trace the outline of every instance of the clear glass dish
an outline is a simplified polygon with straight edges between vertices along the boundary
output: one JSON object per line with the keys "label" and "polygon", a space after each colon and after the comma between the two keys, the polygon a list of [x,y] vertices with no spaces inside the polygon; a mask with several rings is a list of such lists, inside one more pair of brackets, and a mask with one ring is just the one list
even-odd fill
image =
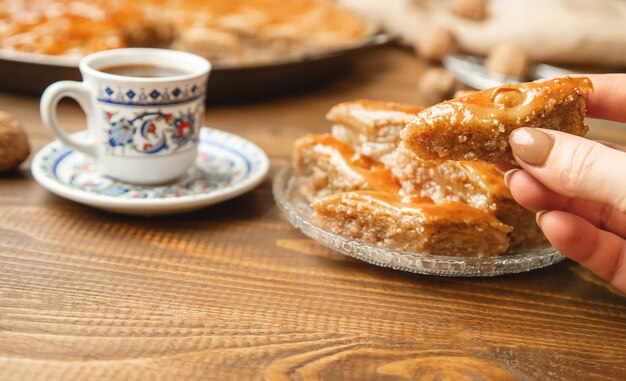
{"label": "clear glass dish", "polygon": [[383,247],[338,235],[328,231],[315,224],[313,210],[296,187],[292,166],[285,166],[275,177],[273,184],[273,193],[277,204],[291,224],[316,241],[340,253],[375,265],[405,271],[429,275],[448,276],[463,276],[467,277],[490,276],[523,272],[548,266],[563,260],[564,256],[552,247],[542,247],[523,251],[511,252],[495,257],[467,257],[437,256],[421,253],[417,253]]}

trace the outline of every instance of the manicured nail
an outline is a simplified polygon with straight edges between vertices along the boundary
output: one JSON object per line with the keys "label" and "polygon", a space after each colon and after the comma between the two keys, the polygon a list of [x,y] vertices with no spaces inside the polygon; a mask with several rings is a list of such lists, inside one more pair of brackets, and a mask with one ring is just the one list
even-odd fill
{"label": "manicured nail", "polygon": [[549,211],[547,210],[541,210],[537,212],[535,217],[536,219],[537,224],[541,227],[541,220],[544,215]]}
{"label": "manicured nail", "polygon": [[510,183],[510,177],[511,179],[512,175],[521,170],[519,169],[510,169],[512,170],[508,170],[504,175],[504,181],[507,188],[510,188],[509,181]]}
{"label": "manicured nail", "polygon": [[514,156],[517,160],[535,166],[540,166],[545,162],[549,155],[554,143],[553,138],[538,129],[530,128],[520,128],[513,131],[510,136],[510,142]]}

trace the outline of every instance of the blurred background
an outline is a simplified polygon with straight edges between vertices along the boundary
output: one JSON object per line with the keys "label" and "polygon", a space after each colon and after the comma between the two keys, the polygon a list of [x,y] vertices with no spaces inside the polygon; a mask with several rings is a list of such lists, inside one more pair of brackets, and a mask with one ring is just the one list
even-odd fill
{"label": "blurred background", "polygon": [[215,68],[209,86],[209,102],[235,102],[256,100],[306,89],[345,74],[356,57],[366,54],[368,60],[377,60],[376,50],[388,44],[414,55],[418,79],[412,81],[415,97],[409,102],[425,106],[478,89],[574,72],[617,72],[626,67],[626,2],[619,0],[550,0],[289,0],[136,0],[131,2],[120,0],[0,0],[0,87],[12,91],[39,94],[47,84],[62,79],[78,79],[77,64],[80,57],[98,50],[132,46],[170,48],[193,52],[211,60]]}

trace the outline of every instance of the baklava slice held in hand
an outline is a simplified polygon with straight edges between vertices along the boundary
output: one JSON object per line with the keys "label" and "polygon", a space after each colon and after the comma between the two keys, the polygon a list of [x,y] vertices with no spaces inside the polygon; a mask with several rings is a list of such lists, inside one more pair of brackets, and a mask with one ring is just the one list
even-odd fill
{"label": "baklava slice held in hand", "polygon": [[592,81],[585,77],[570,78],[564,77],[544,81],[501,86],[477,92],[467,96],[439,103],[420,112],[406,127],[401,133],[402,138],[406,145],[422,159],[453,160],[478,160],[492,163],[501,162],[515,163],[508,140],[509,134],[514,130],[521,127],[552,129],[582,136],[589,130],[584,121],[586,110],[586,94],[593,91]]}

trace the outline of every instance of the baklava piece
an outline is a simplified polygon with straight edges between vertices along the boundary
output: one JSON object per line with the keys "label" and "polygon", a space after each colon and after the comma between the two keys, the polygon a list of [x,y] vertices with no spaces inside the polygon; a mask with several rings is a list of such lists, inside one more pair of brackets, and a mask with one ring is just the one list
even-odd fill
{"label": "baklava piece", "polygon": [[497,209],[493,212],[497,218],[504,223],[514,228],[509,234],[511,249],[518,250],[548,246],[549,242],[536,222],[535,214],[524,208],[520,205],[511,197],[497,195],[493,197],[493,204]]}
{"label": "baklava piece", "polygon": [[335,194],[319,199],[313,203],[320,224],[325,228],[337,234],[384,246],[413,252],[437,255],[462,256],[495,256],[503,253],[507,250],[509,242],[507,234],[512,228],[502,223],[491,214],[461,203],[436,204],[428,198],[414,196],[405,198],[386,192],[357,191]]}
{"label": "baklava piece", "polygon": [[461,202],[494,214],[500,220],[514,229],[509,234],[512,248],[534,247],[546,243],[545,237],[536,223],[534,214],[524,208],[515,201],[504,182],[503,175],[497,171],[493,165],[483,162],[461,161],[443,161],[423,160],[402,145],[393,154],[392,158],[394,164],[392,171],[401,183],[403,194],[417,194],[432,198],[436,203]]}
{"label": "baklava piece", "polygon": [[591,81],[586,77],[573,78],[567,77],[538,82],[533,82],[514,85],[506,85],[477,92],[468,96],[439,103],[420,112],[401,132],[401,136],[406,145],[422,159],[453,160],[478,160],[492,163],[499,162],[515,163],[508,140],[509,134],[514,130],[521,127],[543,128],[562,131],[581,136],[587,132],[588,128],[583,122],[586,111],[586,100],[585,95],[594,90]]}
{"label": "baklava piece", "polygon": [[400,185],[391,172],[381,163],[358,153],[350,146],[333,138],[330,134],[309,134],[297,140],[294,145],[293,154],[294,167],[298,177],[300,192],[310,201],[333,193],[357,190],[371,190],[395,192],[399,191]]}
{"label": "baklava piece", "polygon": [[398,103],[361,100],[339,103],[328,112],[327,119],[333,123],[332,130],[332,135],[337,139],[352,146],[357,152],[382,162],[387,162],[388,154],[397,148],[400,139],[400,132],[411,118],[423,109],[412,106]]}
{"label": "baklava piece", "polygon": [[0,0],[0,49],[78,57],[94,51],[131,46],[152,47],[164,47],[194,52],[207,58],[216,65],[251,65],[303,58],[307,55],[341,49],[361,43],[376,31],[374,26],[362,17],[330,0],[204,0],[200,1],[178,0],[22,0],[14,1]]}

